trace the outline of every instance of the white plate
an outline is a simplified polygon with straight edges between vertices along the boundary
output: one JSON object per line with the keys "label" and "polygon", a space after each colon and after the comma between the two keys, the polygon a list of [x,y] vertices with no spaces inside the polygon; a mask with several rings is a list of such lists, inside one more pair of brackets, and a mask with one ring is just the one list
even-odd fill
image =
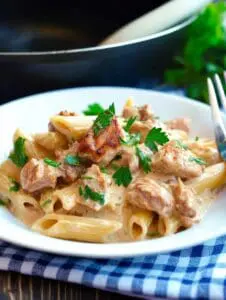
{"label": "white plate", "polygon": [[[212,136],[212,124],[210,111],[208,106],[203,104],[180,97],[151,91],[137,89],[104,87],[105,88],[86,88],[70,89],[51,92],[31,96],[0,106],[0,161],[6,158],[12,146],[12,136],[15,129],[19,127],[28,132],[39,132],[47,130],[48,117],[62,110],[66,109],[76,111],[81,111],[86,108],[89,103],[96,102],[103,103],[105,108],[114,101],[119,112],[127,97],[132,96],[138,104],[150,103],[157,115],[164,119],[169,119],[181,116],[188,116],[192,118],[192,135],[205,136]],[[68,241],[47,237],[31,231],[17,220],[4,208],[0,208],[0,238],[6,241],[26,247],[58,254],[100,258],[119,257],[127,257],[139,255],[154,254],[185,248],[197,244],[201,243],[208,239],[213,238],[226,233],[226,220],[225,216],[226,198],[226,193],[222,192],[219,196],[201,223],[189,229],[174,235],[153,240],[129,243],[101,244],[89,244],[80,242]]]}

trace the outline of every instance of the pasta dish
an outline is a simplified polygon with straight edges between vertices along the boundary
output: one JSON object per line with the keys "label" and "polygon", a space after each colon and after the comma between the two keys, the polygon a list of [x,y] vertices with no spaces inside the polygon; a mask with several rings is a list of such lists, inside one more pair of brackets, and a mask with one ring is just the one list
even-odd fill
{"label": "pasta dish", "polygon": [[48,128],[44,133],[27,134],[19,128],[14,132],[12,149],[8,157],[0,166],[0,205],[4,206],[18,219],[35,231],[51,237],[70,240],[101,243],[133,241],[156,238],[180,232],[200,222],[219,191],[224,185],[226,177],[224,163],[219,155],[215,141],[209,138],[189,136],[190,119],[183,117],[162,122],[149,105],[136,106],[130,97],[126,102],[121,113],[116,113],[114,103],[105,109],[98,103],[90,104],[82,114],[67,111],[63,111],[50,117]]}

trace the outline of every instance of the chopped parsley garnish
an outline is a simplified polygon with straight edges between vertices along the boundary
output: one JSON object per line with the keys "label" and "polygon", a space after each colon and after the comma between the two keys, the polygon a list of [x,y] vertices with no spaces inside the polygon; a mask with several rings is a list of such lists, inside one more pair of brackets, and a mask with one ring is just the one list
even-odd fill
{"label": "chopped parsley garnish", "polygon": [[125,126],[123,128],[126,132],[130,132],[129,131],[131,128],[133,124],[137,118],[137,116],[133,116],[135,117],[130,117],[127,121]]}
{"label": "chopped parsley garnish", "polygon": [[93,104],[88,105],[87,109],[84,112],[83,110],[84,115],[98,115],[104,111],[104,109],[100,104],[96,103],[91,103]]}
{"label": "chopped parsley garnish", "polygon": [[105,174],[108,174],[108,169],[105,167],[100,167],[101,172]]}
{"label": "chopped parsley garnish", "polygon": [[197,135],[195,138],[195,141],[199,141],[199,137]]}
{"label": "chopped parsley garnish", "polygon": [[94,122],[93,127],[94,135],[97,136],[100,132],[103,128],[104,129],[110,125],[113,118],[115,114],[115,110],[114,103],[113,104],[109,106],[109,108],[99,114]]}
{"label": "chopped parsley garnish", "polygon": [[84,200],[90,199],[96,202],[97,202],[102,205],[105,203],[104,194],[105,193],[98,193],[93,191],[90,187],[86,185],[84,189],[83,190],[81,186],[79,187],[79,191],[80,195],[84,197],[86,199]]}
{"label": "chopped parsley garnish", "polygon": [[44,161],[46,164],[56,168],[60,166],[61,163],[59,162],[57,162],[48,158],[44,158]]}
{"label": "chopped parsley garnish", "polygon": [[25,144],[25,139],[21,137],[17,137],[19,138],[14,142],[14,148],[13,152],[9,155],[9,159],[11,159],[15,165],[19,167],[23,167],[26,163],[28,161],[28,157],[25,152],[25,147],[24,142]]}
{"label": "chopped parsley garnish", "polygon": [[15,179],[11,178],[8,179],[10,180],[12,184],[9,188],[10,193],[11,192],[15,192],[19,191],[20,187],[20,185]]}
{"label": "chopped parsley garnish", "polygon": [[206,161],[205,161],[201,158],[191,156],[189,159],[189,161],[194,162],[195,162],[200,165],[206,165],[207,164]]}
{"label": "chopped parsley garnish", "polygon": [[90,180],[94,179],[94,177],[88,176],[82,176],[81,179]]}
{"label": "chopped parsley garnish", "polygon": [[153,127],[148,133],[145,140],[145,145],[150,149],[153,151],[158,151],[157,143],[159,145],[163,145],[169,141],[169,139],[167,135],[163,130],[162,132],[162,128],[159,128]]}
{"label": "chopped parsley garnish", "polygon": [[41,206],[43,208],[51,203],[51,199],[48,199],[44,201]]}
{"label": "chopped parsley garnish", "polygon": [[78,166],[80,163],[80,158],[77,156],[68,154],[68,156],[67,154],[64,160],[65,162],[66,163],[73,166]]}
{"label": "chopped parsley garnish", "polygon": [[179,140],[175,140],[176,144],[176,147],[182,149],[187,150],[188,148],[188,146],[184,144]]}
{"label": "chopped parsley garnish", "polygon": [[0,198],[0,206],[6,206],[6,203],[2,200]]}
{"label": "chopped parsley garnish", "polygon": [[127,134],[126,139],[124,139],[120,138],[120,140],[121,144],[129,146],[134,146],[138,144],[139,144],[141,138],[141,134],[139,133],[136,133],[132,134]]}
{"label": "chopped parsley garnish", "polygon": [[113,178],[116,184],[120,186],[120,185],[124,185],[122,186],[127,187],[130,183],[132,180],[132,175],[130,171],[129,167],[121,167],[113,174]]}
{"label": "chopped parsley garnish", "polygon": [[151,171],[151,158],[146,155],[139,147],[136,147],[136,155],[138,156],[139,160],[139,162],[144,172],[147,173]]}

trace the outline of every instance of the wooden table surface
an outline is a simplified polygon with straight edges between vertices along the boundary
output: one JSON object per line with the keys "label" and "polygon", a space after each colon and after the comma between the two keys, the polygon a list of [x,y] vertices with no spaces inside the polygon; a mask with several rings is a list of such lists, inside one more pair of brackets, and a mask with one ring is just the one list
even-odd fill
{"label": "wooden table surface", "polygon": [[0,300],[116,300],[120,299],[124,300],[135,299],[126,296],[122,296],[118,294],[102,291],[90,288],[75,284],[46,279],[24,275],[12,272],[6,272],[0,271]]}

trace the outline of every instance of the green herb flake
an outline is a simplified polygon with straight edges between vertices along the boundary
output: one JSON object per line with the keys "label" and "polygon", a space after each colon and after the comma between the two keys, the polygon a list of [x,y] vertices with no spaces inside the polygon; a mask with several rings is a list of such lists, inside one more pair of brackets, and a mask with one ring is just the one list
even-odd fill
{"label": "green herb flake", "polygon": [[4,201],[0,199],[0,206],[6,206],[7,205],[5,201],[4,203]]}
{"label": "green herb flake", "polygon": [[11,159],[15,165],[19,167],[23,167],[27,162],[28,161],[28,157],[25,152],[25,139],[22,137],[18,137],[18,138],[14,143],[14,148],[13,152],[9,155],[9,159]]}
{"label": "green herb flake", "polygon": [[109,174],[108,169],[105,167],[100,167],[101,172],[105,174]]}
{"label": "green herb flake", "polygon": [[56,168],[60,166],[62,164],[59,162],[57,162],[48,158],[44,158],[44,161],[46,164]]}
{"label": "green herb flake", "polygon": [[99,135],[100,132],[111,124],[111,122],[115,114],[115,110],[114,103],[113,104],[109,106],[109,108],[99,114],[94,122],[93,127],[94,134],[95,136]]}
{"label": "green herb flake", "polygon": [[124,185],[122,186],[127,187],[130,183],[132,180],[132,175],[130,171],[129,167],[121,167],[113,174],[113,178],[116,184],[120,186],[120,185]]}
{"label": "green herb flake", "polygon": [[139,133],[136,133],[132,134],[127,134],[126,139],[124,139],[120,138],[120,143],[123,145],[130,146],[134,146],[138,144],[139,144],[141,138],[141,134]]}
{"label": "green herb flake", "polygon": [[206,161],[205,162],[202,158],[194,157],[193,156],[189,158],[189,161],[194,162],[195,162],[200,165],[206,165],[207,164]]}
{"label": "green herb flake", "polygon": [[9,179],[12,184],[9,188],[10,193],[11,192],[15,192],[19,191],[20,187],[20,184],[14,179],[10,177]]}
{"label": "green herb flake", "polygon": [[199,141],[199,137],[197,135],[195,138],[195,141]]}
{"label": "green herb flake", "polygon": [[188,150],[188,146],[184,144],[179,140],[175,140],[176,144],[176,147],[181,149]]}
{"label": "green herb flake", "polygon": [[136,147],[136,154],[139,159],[139,162],[144,172],[147,173],[151,171],[151,158],[146,155],[139,147]]}
{"label": "green herb flake", "polygon": [[150,149],[153,151],[158,151],[157,143],[159,145],[163,145],[169,141],[169,139],[167,135],[163,130],[162,132],[162,128],[159,128],[153,127],[148,133],[145,140],[145,145]]}
{"label": "green herb flake", "polygon": [[98,115],[103,112],[104,112],[104,108],[99,104],[97,103],[93,103],[89,105],[88,106],[87,108],[84,112],[83,110],[84,115]]}
{"label": "green herb flake", "polygon": [[43,208],[47,206],[52,202],[51,199],[48,199],[44,201],[41,206]]}
{"label": "green herb flake", "polygon": [[78,166],[80,163],[80,158],[77,156],[68,154],[68,156],[67,154],[64,160],[65,162],[66,163],[73,166]]}
{"label": "green herb flake", "polygon": [[90,180],[94,179],[94,177],[88,176],[83,176],[80,178],[86,180]]}
{"label": "green herb flake", "polygon": [[86,185],[84,189],[83,190],[81,186],[79,187],[79,191],[80,195],[84,197],[86,199],[84,200],[90,199],[94,201],[99,203],[100,205],[104,205],[105,202],[104,193],[98,193],[94,191],[88,186]]}
{"label": "green herb flake", "polygon": [[127,132],[129,132],[134,122],[136,121],[137,117],[138,116],[133,116],[135,117],[131,117],[126,121],[126,125],[122,128]]}

